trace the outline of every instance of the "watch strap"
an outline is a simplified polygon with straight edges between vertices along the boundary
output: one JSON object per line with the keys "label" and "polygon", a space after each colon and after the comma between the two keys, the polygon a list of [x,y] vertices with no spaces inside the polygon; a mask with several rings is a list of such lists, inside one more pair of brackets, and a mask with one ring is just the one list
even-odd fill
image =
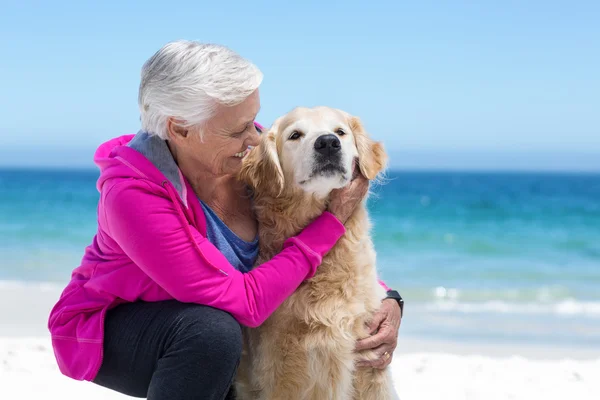
{"label": "watch strap", "polygon": [[404,301],[401,295],[395,290],[390,290],[388,291],[387,291],[385,299],[393,299],[397,301],[400,307],[401,311],[401,316],[405,315],[404,314]]}

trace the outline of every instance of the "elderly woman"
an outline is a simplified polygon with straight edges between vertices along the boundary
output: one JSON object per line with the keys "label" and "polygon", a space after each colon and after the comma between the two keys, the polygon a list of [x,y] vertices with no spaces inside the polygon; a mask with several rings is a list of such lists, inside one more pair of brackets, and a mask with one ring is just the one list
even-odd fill
{"label": "elderly woman", "polygon": [[[96,186],[100,193],[98,208],[98,231],[48,318],[54,351],[61,372],[74,379],[91,381],[124,394],[158,400],[235,398],[231,388],[241,353],[241,325],[258,326],[305,280],[313,276],[322,258],[345,232],[344,223],[365,194],[369,183],[362,176],[334,194],[328,209],[295,237],[288,238],[282,251],[267,263],[254,267],[257,254],[257,224],[246,188],[235,177],[250,146],[257,145],[259,137],[254,120],[260,108],[258,89],[263,74],[252,64],[225,47],[183,41],[166,44],[143,66],[139,95],[142,129],[138,134],[119,137],[102,144],[94,155],[101,172]],[[400,318],[399,302],[385,299],[372,327],[379,333],[358,343],[357,349],[379,347],[382,353],[393,354]],[[381,367],[389,364],[389,356],[366,365]]]}

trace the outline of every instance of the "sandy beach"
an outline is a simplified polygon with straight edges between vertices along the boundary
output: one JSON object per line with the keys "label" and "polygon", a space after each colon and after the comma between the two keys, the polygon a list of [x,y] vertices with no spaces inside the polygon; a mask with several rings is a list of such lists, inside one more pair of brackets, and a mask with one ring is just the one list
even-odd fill
{"label": "sandy beach", "polygon": [[[450,400],[491,399],[543,399],[547,400],[560,399],[594,400],[600,398],[600,358],[590,359],[565,358],[559,359],[537,359],[514,355],[503,357],[422,351],[406,353],[399,349],[395,355],[392,366],[396,388],[402,400],[413,400],[446,399]],[[130,397],[115,393],[90,383],[73,381],[61,375],[55,364],[48,338],[0,338],[0,391],[2,399],[10,400],[39,398],[68,400],[85,398],[89,400],[102,399],[125,399]]]}
{"label": "sandy beach", "polygon": [[[404,400],[426,400],[443,398],[447,400],[542,399],[547,400],[560,399],[595,400],[600,398],[600,353],[596,350],[505,345],[491,344],[478,345],[465,343],[420,340],[402,334],[391,366],[400,398]],[[61,375],[56,365],[45,326],[47,313],[59,293],[57,287],[49,286],[13,284],[4,282],[1,286],[2,299],[12,299],[0,303],[0,400],[34,399],[38,398],[63,400],[126,399],[127,397],[86,382],[73,381]],[[13,307],[16,303],[21,305],[18,309]]]}

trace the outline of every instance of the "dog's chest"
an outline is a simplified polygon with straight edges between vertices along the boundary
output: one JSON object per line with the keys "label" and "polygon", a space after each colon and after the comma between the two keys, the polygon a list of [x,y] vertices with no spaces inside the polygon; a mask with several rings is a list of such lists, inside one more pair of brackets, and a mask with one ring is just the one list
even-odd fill
{"label": "dog's chest", "polygon": [[[370,316],[379,305],[381,297],[377,291],[377,280],[375,264],[375,252],[369,234],[369,223],[365,210],[360,210],[348,224],[346,233],[340,238],[336,244],[324,257],[314,276],[301,284],[297,290],[287,299],[269,319],[276,320],[278,326],[305,325],[314,328],[332,326],[341,327],[345,330],[352,329],[353,324]],[[289,237],[301,230],[296,220],[273,213],[269,217],[270,223],[265,224],[266,216],[261,214],[260,242],[259,264],[270,259],[280,251],[283,245],[283,237]]]}
{"label": "dog's chest", "polygon": [[377,280],[375,270],[375,257],[370,241],[366,239],[356,242],[343,237],[334,248],[325,256],[314,277],[301,284],[298,288],[282,305],[274,317],[286,319],[285,324],[304,324],[314,329],[324,328],[339,329],[345,332],[356,331],[356,325],[360,325],[374,312],[378,305],[377,286]]}

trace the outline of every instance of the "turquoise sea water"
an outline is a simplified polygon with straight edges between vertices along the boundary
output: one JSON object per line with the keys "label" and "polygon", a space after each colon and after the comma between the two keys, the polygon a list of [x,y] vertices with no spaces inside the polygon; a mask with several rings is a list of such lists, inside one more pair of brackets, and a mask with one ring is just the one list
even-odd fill
{"label": "turquoise sea water", "polygon": [[[465,341],[543,343],[600,348],[600,175],[554,174],[394,172],[389,174],[385,184],[375,187],[369,206],[374,224],[374,234],[380,272],[387,283],[400,291],[406,300],[406,314],[402,329],[403,334],[421,337]],[[93,170],[0,170],[0,281],[51,282],[61,285],[65,283],[95,233],[98,194],[95,187],[97,172]]]}

